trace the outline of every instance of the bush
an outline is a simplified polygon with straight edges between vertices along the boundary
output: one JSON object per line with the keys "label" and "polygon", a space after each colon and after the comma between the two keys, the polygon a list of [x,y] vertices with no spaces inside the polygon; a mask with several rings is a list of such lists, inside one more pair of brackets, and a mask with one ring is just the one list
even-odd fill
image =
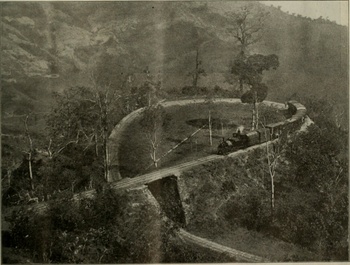
{"label": "bush", "polygon": [[136,263],[161,262],[161,254],[162,236],[166,237],[169,232],[168,224],[164,224],[158,214],[156,207],[146,202],[135,209],[127,193],[120,193],[107,189],[94,199],[85,199],[81,201],[66,200],[59,203],[51,203],[45,215],[39,215],[24,210],[13,216],[9,242],[15,248],[21,249],[30,254],[33,262],[74,263]]}
{"label": "bush", "polygon": [[186,86],[182,88],[182,94],[189,96],[202,95],[206,95],[208,93],[208,89],[205,87],[198,87],[190,86]]}
{"label": "bush", "polygon": [[270,210],[268,202],[265,198],[269,198],[269,194],[265,191],[261,189],[255,188],[251,188],[251,190],[244,196],[235,197],[234,199],[230,201],[228,205],[227,205],[225,218],[227,222],[234,226],[238,225],[239,226],[245,227],[248,229],[259,231],[265,230],[269,227],[270,223]]}

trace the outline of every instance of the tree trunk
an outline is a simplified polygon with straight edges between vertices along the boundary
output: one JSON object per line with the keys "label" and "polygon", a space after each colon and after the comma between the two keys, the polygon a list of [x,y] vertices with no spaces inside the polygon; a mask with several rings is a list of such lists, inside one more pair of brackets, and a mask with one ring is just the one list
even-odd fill
{"label": "tree trunk", "polygon": [[195,71],[193,77],[193,87],[197,88],[198,79],[199,59],[199,52],[197,48],[196,53],[196,64]]}
{"label": "tree trunk", "polygon": [[104,176],[106,181],[108,182],[110,181],[109,176],[109,157],[108,159],[109,155],[108,153],[107,138],[105,134],[103,137],[103,158]]}
{"label": "tree trunk", "polygon": [[271,221],[274,222],[274,218],[275,202],[275,197],[274,182],[274,177],[275,176],[271,175]]}
{"label": "tree trunk", "polygon": [[211,118],[211,114],[209,110],[209,136],[210,140],[209,138],[210,145],[211,147],[213,143],[212,142],[212,133]]}
{"label": "tree trunk", "polygon": [[95,141],[95,154],[97,158],[99,154],[98,151],[98,142],[97,135],[97,131],[95,131],[94,139]]}
{"label": "tree trunk", "polygon": [[153,156],[152,154],[153,162],[156,169],[158,166],[157,160],[156,157],[156,148],[153,148],[152,152],[153,150]]}
{"label": "tree trunk", "polygon": [[109,156],[107,143],[105,143],[104,146],[104,166],[105,178],[108,183],[110,180],[109,163]]}
{"label": "tree trunk", "polygon": [[259,107],[257,102],[255,105],[255,117],[256,115],[255,120],[255,129],[258,129],[259,127],[259,109],[258,109]]}
{"label": "tree trunk", "polygon": [[256,119],[255,121],[256,117],[256,105],[254,101],[253,105],[252,114],[252,121],[251,130],[255,130],[256,124]]}
{"label": "tree trunk", "polygon": [[243,91],[243,79],[239,79],[239,90],[241,94]]}
{"label": "tree trunk", "polygon": [[29,132],[28,125],[29,113],[26,117],[25,122],[24,120],[25,126],[25,132],[29,142],[28,162],[29,171],[30,183],[31,189],[34,190],[33,174],[32,171],[32,159],[33,143]]}
{"label": "tree trunk", "polygon": [[10,188],[11,185],[11,181],[12,171],[13,170],[9,169],[7,171],[7,184]]}
{"label": "tree trunk", "polygon": [[31,150],[28,155],[28,162],[29,170],[30,182],[31,190],[34,190],[33,173],[32,172],[32,164],[31,159],[32,161],[32,155]]}
{"label": "tree trunk", "polygon": [[192,84],[194,88],[197,88],[198,76],[197,72],[196,74],[195,72],[193,75],[193,83]]}
{"label": "tree trunk", "polygon": [[[272,224],[274,221],[275,201],[275,193],[274,178],[276,170],[276,165],[278,157],[277,155],[276,157],[276,152],[271,150],[269,147],[268,141],[267,140],[265,144],[266,148],[266,154],[268,166],[268,171],[270,176],[271,184],[271,220]],[[265,130],[265,138],[267,138],[267,134]],[[271,156],[271,152],[274,152],[273,156],[272,154]]]}

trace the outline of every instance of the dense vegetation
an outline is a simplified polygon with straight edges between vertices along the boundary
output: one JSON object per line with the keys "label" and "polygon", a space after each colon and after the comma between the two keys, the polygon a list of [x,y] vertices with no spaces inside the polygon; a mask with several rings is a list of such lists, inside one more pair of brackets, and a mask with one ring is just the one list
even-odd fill
{"label": "dense vegetation", "polygon": [[[146,203],[145,198],[139,199],[141,195],[133,194],[132,198],[126,193],[116,193],[110,189],[97,194],[95,199],[86,199],[76,202],[69,200],[64,200],[59,204],[51,203],[45,214],[29,213],[24,209],[11,216],[12,225],[11,232],[5,234],[3,242],[2,262],[7,263],[19,263],[23,257],[27,258],[26,262],[63,263],[128,263],[193,262],[226,261],[224,257],[193,246],[184,245],[182,241],[175,236],[176,226],[165,219],[153,205]],[[11,255],[10,248],[16,250],[16,256]],[[136,200],[138,205],[134,207]]]}
{"label": "dense vegetation", "polygon": [[[11,239],[9,247],[22,249],[23,252],[27,252],[32,254],[31,258],[32,262],[77,263],[112,263],[149,262],[157,255],[156,251],[159,244],[158,232],[160,228],[153,209],[139,211],[140,216],[128,217],[128,201],[125,194],[116,194],[110,191],[98,194],[96,199],[79,201],[79,205],[67,199],[58,204],[51,204],[45,215],[33,213],[29,215],[24,212],[14,216],[13,225],[10,235]],[[141,229],[148,225],[151,229]]]}
{"label": "dense vegetation", "polygon": [[[216,240],[225,240],[227,229],[236,230],[241,227],[287,242],[312,252],[308,254],[299,251],[287,259],[294,260],[346,260],[348,256],[348,246],[347,242],[348,228],[348,172],[347,133],[342,128],[338,128],[334,122],[328,118],[329,112],[321,111],[331,107],[324,102],[320,103],[312,100],[307,100],[311,117],[315,118],[316,123],[310,126],[307,131],[296,134],[283,144],[282,152],[276,169],[275,186],[275,207],[272,213],[271,204],[271,180],[269,174],[266,150],[257,151],[239,161],[227,161],[215,163],[187,173],[184,177],[186,184],[197,188],[190,192],[189,203],[193,212],[192,223],[192,229],[204,236],[210,237]],[[270,252],[256,254],[274,256]],[[239,247],[250,249],[251,245],[243,245]],[[235,246],[234,238],[228,244]],[[279,251],[284,252],[276,247],[275,257]],[[212,227],[211,231],[206,231],[208,226]]]}

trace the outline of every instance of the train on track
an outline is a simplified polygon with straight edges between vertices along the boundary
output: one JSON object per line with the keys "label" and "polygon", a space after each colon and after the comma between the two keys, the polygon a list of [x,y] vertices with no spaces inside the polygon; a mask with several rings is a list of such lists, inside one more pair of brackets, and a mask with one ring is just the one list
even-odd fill
{"label": "train on track", "polygon": [[229,153],[255,145],[263,143],[267,141],[273,140],[277,138],[284,132],[291,132],[296,130],[301,127],[302,124],[306,115],[306,108],[301,104],[293,100],[288,102],[288,110],[292,117],[282,122],[279,122],[266,125],[265,128],[260,129],[244,133],[240,131],[233,133],[232,138],[225,139],[219,144],[217,153],[220,155],[225,155]]}

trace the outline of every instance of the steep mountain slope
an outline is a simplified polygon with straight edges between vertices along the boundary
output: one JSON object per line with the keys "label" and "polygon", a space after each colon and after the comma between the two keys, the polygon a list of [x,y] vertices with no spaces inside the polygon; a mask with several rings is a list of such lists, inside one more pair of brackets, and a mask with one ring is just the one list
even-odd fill
{"label": "steep mountain slope", "polygon": [[[19,114],[46,109],[51,105],[51,92],[75,85],[88,85],[87,71],[99,60],[104,60],[105,68],[111,70],[114,75],[126,71],[136,73],[141,72],[147,67],[160,78],[165,89],[175,87],[180,88],[191,83],[188,72],[194,69],[196,52],[198,47],[203,65],[208,75],[200,80],[200,85],[212,87],[218,85],[228,88],[233,87],[225,80],[230,71],[229,64],[239,48],[228,30],[232,25],[233,18],[232,12],[237,11],[245,3],[239,2],[95,2],[39,2],[13,3],[1,3],[1,70],[2,92],[2,113]],[[270,86],[269,99],[282,100],[294,93],[330,98],[344,107],[347,106],[347,83],[348,77],[347,28],[322,20],[315,20],[289,15],[277,9],[255,2],[251,4],[254,12],[261,10],[269,11],[270,15],[264,27],[264,34],[262,40],[252,47],[251,53],[276,54],[280,57],[280,66],[277,70],[265,74],[265,80]]]}

